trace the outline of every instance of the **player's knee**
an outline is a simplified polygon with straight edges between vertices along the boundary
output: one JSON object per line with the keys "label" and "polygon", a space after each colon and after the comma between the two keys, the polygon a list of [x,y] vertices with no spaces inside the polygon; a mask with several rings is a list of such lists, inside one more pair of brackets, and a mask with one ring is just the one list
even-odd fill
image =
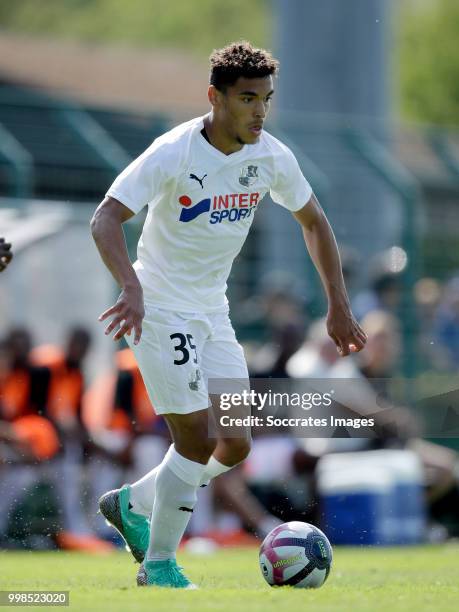
{"label": "player's knee", "polygon": [[179,454],[191,460],[199,463],[206,464],[214,451],[216,446],[216,440],[211,438],[204,437],[195,437],[191,436],[180,440],[175,440],[175,448]]}
{"label": "player's knee", "polygon": [[171,430],[175,448],[178,453],[191,460],[201,463],[206,463],[214,451],[216,446],[216,439],[209,437],[208,413],[203,411],[199,413],[193,413],[189,415],[167,415],[167,420]]}
{"label": "player's knee", "polygon": [[202,439],[199,445],[199,450],[202,454],[203,463],[207,463],[210,457],[215,450],[217,443],[215,439],[211,438]]}

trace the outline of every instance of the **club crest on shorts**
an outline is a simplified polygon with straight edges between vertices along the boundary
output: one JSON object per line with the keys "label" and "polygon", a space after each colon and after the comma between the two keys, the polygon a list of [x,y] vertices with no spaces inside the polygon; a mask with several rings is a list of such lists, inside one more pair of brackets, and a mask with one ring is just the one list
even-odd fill
{"label": "club crest on shorts", "polygon": [[239,179],[239,183],[245,187],[249,187],[253,185],[258,179],[258,166],[253,165],[249,165],[241,169],[241,173]]}
{"label": "club crest on shorts", "polygon": [[190,390],[194,391],[198,391],[200,386],[201,378],[201,373],[199,369],[195,369],[197,370],[191,375],[188,383]]}

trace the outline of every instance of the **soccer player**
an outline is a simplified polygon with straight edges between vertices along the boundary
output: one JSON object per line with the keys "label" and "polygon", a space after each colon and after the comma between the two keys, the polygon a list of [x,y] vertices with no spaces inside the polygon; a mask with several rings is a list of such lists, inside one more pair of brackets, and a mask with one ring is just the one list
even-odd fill
{"label": "soccer player", "polygon": [[0,237],[0,272],[4,271],[12,259],[13,258],[13,254],[11,250],[11,243],[6,243],[4,238]]}
{"label": "soccer player", "polygon": [[[137,577],[138,584],[188,588],[195,588],[175,562],[176,551],[196,502],[198,488],[243,461],[249,453],[250,441],[246,438],[213,438],[208,435],[209,398],[207,385],[208,379],[248,379],[246,363],[229,318],[225,290],[232,263],[243,245],[257,209],[267,191],[274,201],[291,212],[302,228],[307,248],[320,275],[328,300],[327,329],[342,357],[362,349],[367,338],[351,313],[336,242],[328,221],[290,149],[263,129],[273,93],[273,79],[279,64],[266,50],[253,48],[248,42],[237,42],[212,53],[208,96],[211,112],[180,125],[160,137],[118,176],[91,220],[92,234],[105,264],[122,289],[117,302],[100,316],[101,321],[112,318],[105,331],[116,341],[125,335],[135,354],[155,410],[166,419],[174,441],[161,464],[137,482],[106,494],[100,500],[100,511],[121,532],[136,559],[143,561]],[[148,204],[148,213],[138,247],[138,260],[132,266],[125,246],[122,224]]]}

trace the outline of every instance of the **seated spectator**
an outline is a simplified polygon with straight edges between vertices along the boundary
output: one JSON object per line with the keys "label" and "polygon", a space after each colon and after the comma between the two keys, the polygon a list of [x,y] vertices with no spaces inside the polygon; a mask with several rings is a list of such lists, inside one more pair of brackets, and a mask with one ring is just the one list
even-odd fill
{"label": "seated spectator", "polygon": [[59,429],[64,444],[76,439],[83,441],[85,437],[84,427],[81,420],[81,403],[84,390],[84,374],[83,369],[84,361],[90,347],[90,334],[83,328],[74,328],[69,332],[65,347],[63,350],[56,346],[50,345],[44,345],[34,348],[30,354],[30,362],[36,366],[49,369],[49,380],[46,401],[46,413]]}
{"label": "seated spectator", "polygon": [[0,497],[0,541],[5,545],[10,544],[6,540],[7,532],[15,510],[35,485],[45,478],[51,461],[59,452],[59,441],[56,429],[48,419],[42,415],[45,404],[47,376],[46,371],[32,366],[28,358],[31,341],[29,332],[21,327],[11,331],[5,340],[0,343],[0,479],[2,483],[2,489]]}
{"label": "seated spectator", "polygon": [[60,452],[53,462],[54,467],[53,488],[62,513],[63,530],[58,534],[59,545],[64,548],[94,551],[107,549],[106,544],[96,539],[88,523],[85,508],[82,503],[83,495],[84,450],[88,443],[88,433],[81,419],[81,407],[84,388],[84,362],[90,347],[90,334],[85,328],[75,327],[70,330],[63,349],[53,345],[38,346],[31,351],[30,358],[33,364],[47,369],[49,373],[46,401],[46,414],[58,430],[60,442]]}
{"label": "seated spectator", "polygon": [[32,342],[30,334],[25,328],[14,328],[9,333],[4,342],[5,359],[7,363],[7,368],[3,378],[1,393],[1,401],[3,418],[10,421],[27,414],[44,414],[46,407],[47,393],[50,375],[47,369],[33,364],[29,358]]}

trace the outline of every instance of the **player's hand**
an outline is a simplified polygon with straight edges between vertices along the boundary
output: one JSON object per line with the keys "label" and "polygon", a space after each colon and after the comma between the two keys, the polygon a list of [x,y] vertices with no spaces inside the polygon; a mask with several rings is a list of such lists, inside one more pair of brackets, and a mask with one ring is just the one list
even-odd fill
{"label": "player's hand", "polygon": [[355,319],[351,311],[347,308],[336,308],[331,307],[328,312],[327,321],[327,330],[329,335],[335,343],[338,353],[343,357],[348,355],[352,352],[358,352],[362,350],[366,344],[367,338],[366,334]]}
{"label": "player's hand", "polygon": [[4,238],[0,238],[0,272],[2,272],[8,265],[12,259],[13,255],[11,251],[11,244],[5,242]]}
{"label": "player's hand", "polygon": [[118,327],[113,337],[114,342],[120,340],[125,334],[130,335],[132,330],[134,330],[134,344],[137,345],[140,340],[142,332],[142,321],[145,313],[144,308],[142,287],[140,285],[125,287],[122,291],[115,305],[108,309],[100,315],[99,321],[103,321],[114,315],[112,320],[105,330],[105,334],[108,335],[117,327]]}

